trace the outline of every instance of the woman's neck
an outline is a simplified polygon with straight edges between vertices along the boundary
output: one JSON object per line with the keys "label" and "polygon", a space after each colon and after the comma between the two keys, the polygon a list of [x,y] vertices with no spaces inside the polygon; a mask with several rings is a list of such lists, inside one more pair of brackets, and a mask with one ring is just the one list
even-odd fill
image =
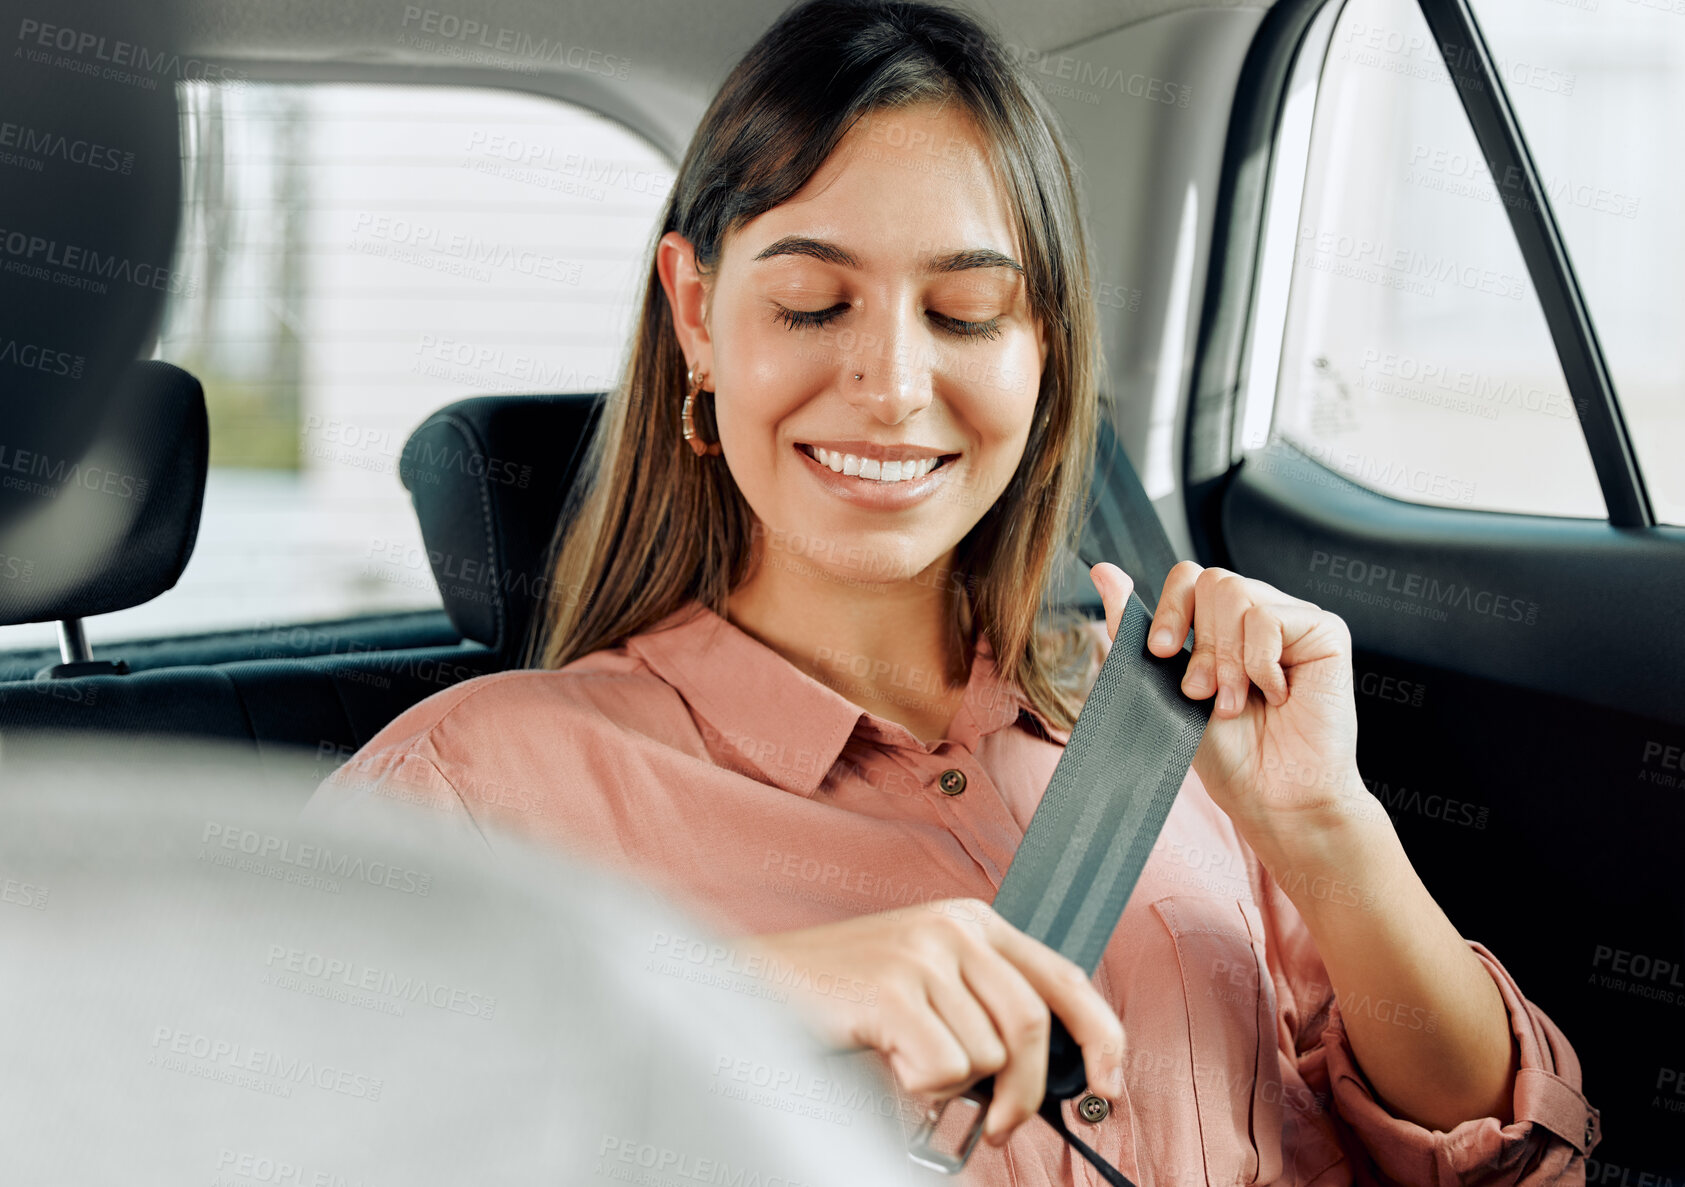
{"label": "woman's neck", "polygon": [[[942,739],[963,701],[971,660],[969,600],[952,586],[952,553],[912,580],[880,584],[838,579],[793,553],[763,554],[751,577],[729,595],[727,617],[732,623],[782,655],[795,666],[877,716],[903,724],[923,742]],[[960,619],[958,634],[953,629],[956,601]]]}

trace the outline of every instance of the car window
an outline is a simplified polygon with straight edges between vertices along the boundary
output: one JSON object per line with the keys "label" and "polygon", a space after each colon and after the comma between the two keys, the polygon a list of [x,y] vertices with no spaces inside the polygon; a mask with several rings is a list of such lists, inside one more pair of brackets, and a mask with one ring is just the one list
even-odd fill
{"label": "car window", "polygon": [[1413,0],[1349,0],[1338,18],[1327,52],[1313,119],[1281,350],[1270,442],[1250,441],[1249,466],[1268,468],[1278,442],[1288,442],[1353,481],[1397,499],[1441,507],[1603,518],[1606,508],[1535,292],[1502,209],[1464,184],[1457,173],[1463,162],[1480,159],[1478,146],[1429,30]]}
{"label": "car window", "polygon": [[[210,420],[211,466],[196,549],[177,587],[140,607],[86,621],[90,642],[433,607],[441,603],[397,463],[409,432],[439,406],[476,394],[600,391],[611,385],[631,323],[643,258],[673,177],[671,162],[626,128],[576,106],[514,91],[453,87],[245,84],[184,84],[184,214],[176,267],[192,280],[168,304],[155,356],[190,370],[204,384]],[[52,623],[0,629],[0,648],[51,645],[57,638]]]}
{"label": "car window", "polygon": [[[1532,0],[1475,0],[1474,10],[1490,48],[1516,64],[1503,78],[1588,304],[1657,517],[1662,523],[1685,524],[1685,338],[1685,290],[1677,280],[1685,270],[1685,85],[1685,4],[1674,0],[1577,0],[1540,5]],[[1494,181],[1471,165],[1465,183],[1493,195]]]}

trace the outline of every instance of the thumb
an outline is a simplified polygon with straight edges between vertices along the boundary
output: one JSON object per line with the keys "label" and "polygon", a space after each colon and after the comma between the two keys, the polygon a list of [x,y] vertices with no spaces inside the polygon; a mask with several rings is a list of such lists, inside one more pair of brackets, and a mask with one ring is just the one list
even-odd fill
{"label": "thumb", "polygon": [[1105,609],[1105,617],[1109,637],[1114,640],[1123,612],[1133,588],[1133,579],[1118,566],[1109,562],[1099,562],[1090,568],[1090,576],[1102,598]]}

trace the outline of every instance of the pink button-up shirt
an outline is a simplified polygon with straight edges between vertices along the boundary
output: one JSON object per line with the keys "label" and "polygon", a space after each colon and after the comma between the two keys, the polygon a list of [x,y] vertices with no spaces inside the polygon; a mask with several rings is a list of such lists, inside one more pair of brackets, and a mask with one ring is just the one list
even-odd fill
{"label": "pink button-up shirt", "polygon": [[[719,615],[694,601],[645,632],[553,671],[517,670],[476,678],[435,694],[398,717],[318,789],[313,810],[371,793],[435,806],[495,850],[507,831],[634,873],[726,935],[778,932],[955,896],[992,900],[1068,739],[997,674],[987,642],[978,644],[962,706],[942,741],[922,742],[902,725],[864,710]],[[1421,1008],[1382,1000],[1336,1001],[1314,942],[1296,909],[1191,772],[1094,978],[1125,1026],[1127,1100],[1096,1123],[1064,1104],[1068,1127],[1142,1187],[1172,1184],[1469,1184],[1581,1182],[1598,1117],[1580,1092],[1580,1064],[1566,1039],[1480,943],[1470,944],[1499,987],[1521,1055],[1510,1125],[1488,1117],[1435,1133],[1391,1115],[1372,1093],[1346,1039],[1341,1015],[1358,1009],[1415,1030],[1436,1024]],[[1041,1120],[1031,1118],[1000,1149],[979,1143],[962,1181],[996,1186],[1102,1185],[1098,1174]],[[927,1098],[903,1095],[904,1116],[917,1117]]]}

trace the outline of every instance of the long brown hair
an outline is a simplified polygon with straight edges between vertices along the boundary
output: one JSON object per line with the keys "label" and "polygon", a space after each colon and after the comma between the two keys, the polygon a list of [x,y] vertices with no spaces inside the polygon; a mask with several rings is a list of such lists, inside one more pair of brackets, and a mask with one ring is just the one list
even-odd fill
{"label": "long brown hair", "polygon": [[[789,8],[735,67],[706,112],[681,164],[654,241],[674,229],[693,245],[699,273],[716,269],[724,236],[799,192],[854,123],[876,111],[934,101],[962,103],[989,144],[1023,244],[1029,306],[1047,334],[1047,357],[1024,455],[1007,488],[960,543],[950,584],[956,633],[963,616],[990,641],[999,673],[1060,727],[1075,720],[1095,656],[1074,615],[1060,620],[1043,601],[1064,548],[1073,551],[1084,508],[1099,408],[1100,357],[1090,283],[1090,261],[1072,162],[1048,103],[992,36],[971,17],[945,5],[907,0],[806,0]],[[680,437],[687,368],[651,251],[639,326],[620,385],[606,400],[580,474],[557,527],[549,597],[535,619],[524,663],[551,670],[641,631],[695,598],[724,617],[729,593],[750,575],[757,535],[765,533],[720,458],[695,456]],[[699,396],[695,422],[702,437],[717,440],[710,401]]]}

